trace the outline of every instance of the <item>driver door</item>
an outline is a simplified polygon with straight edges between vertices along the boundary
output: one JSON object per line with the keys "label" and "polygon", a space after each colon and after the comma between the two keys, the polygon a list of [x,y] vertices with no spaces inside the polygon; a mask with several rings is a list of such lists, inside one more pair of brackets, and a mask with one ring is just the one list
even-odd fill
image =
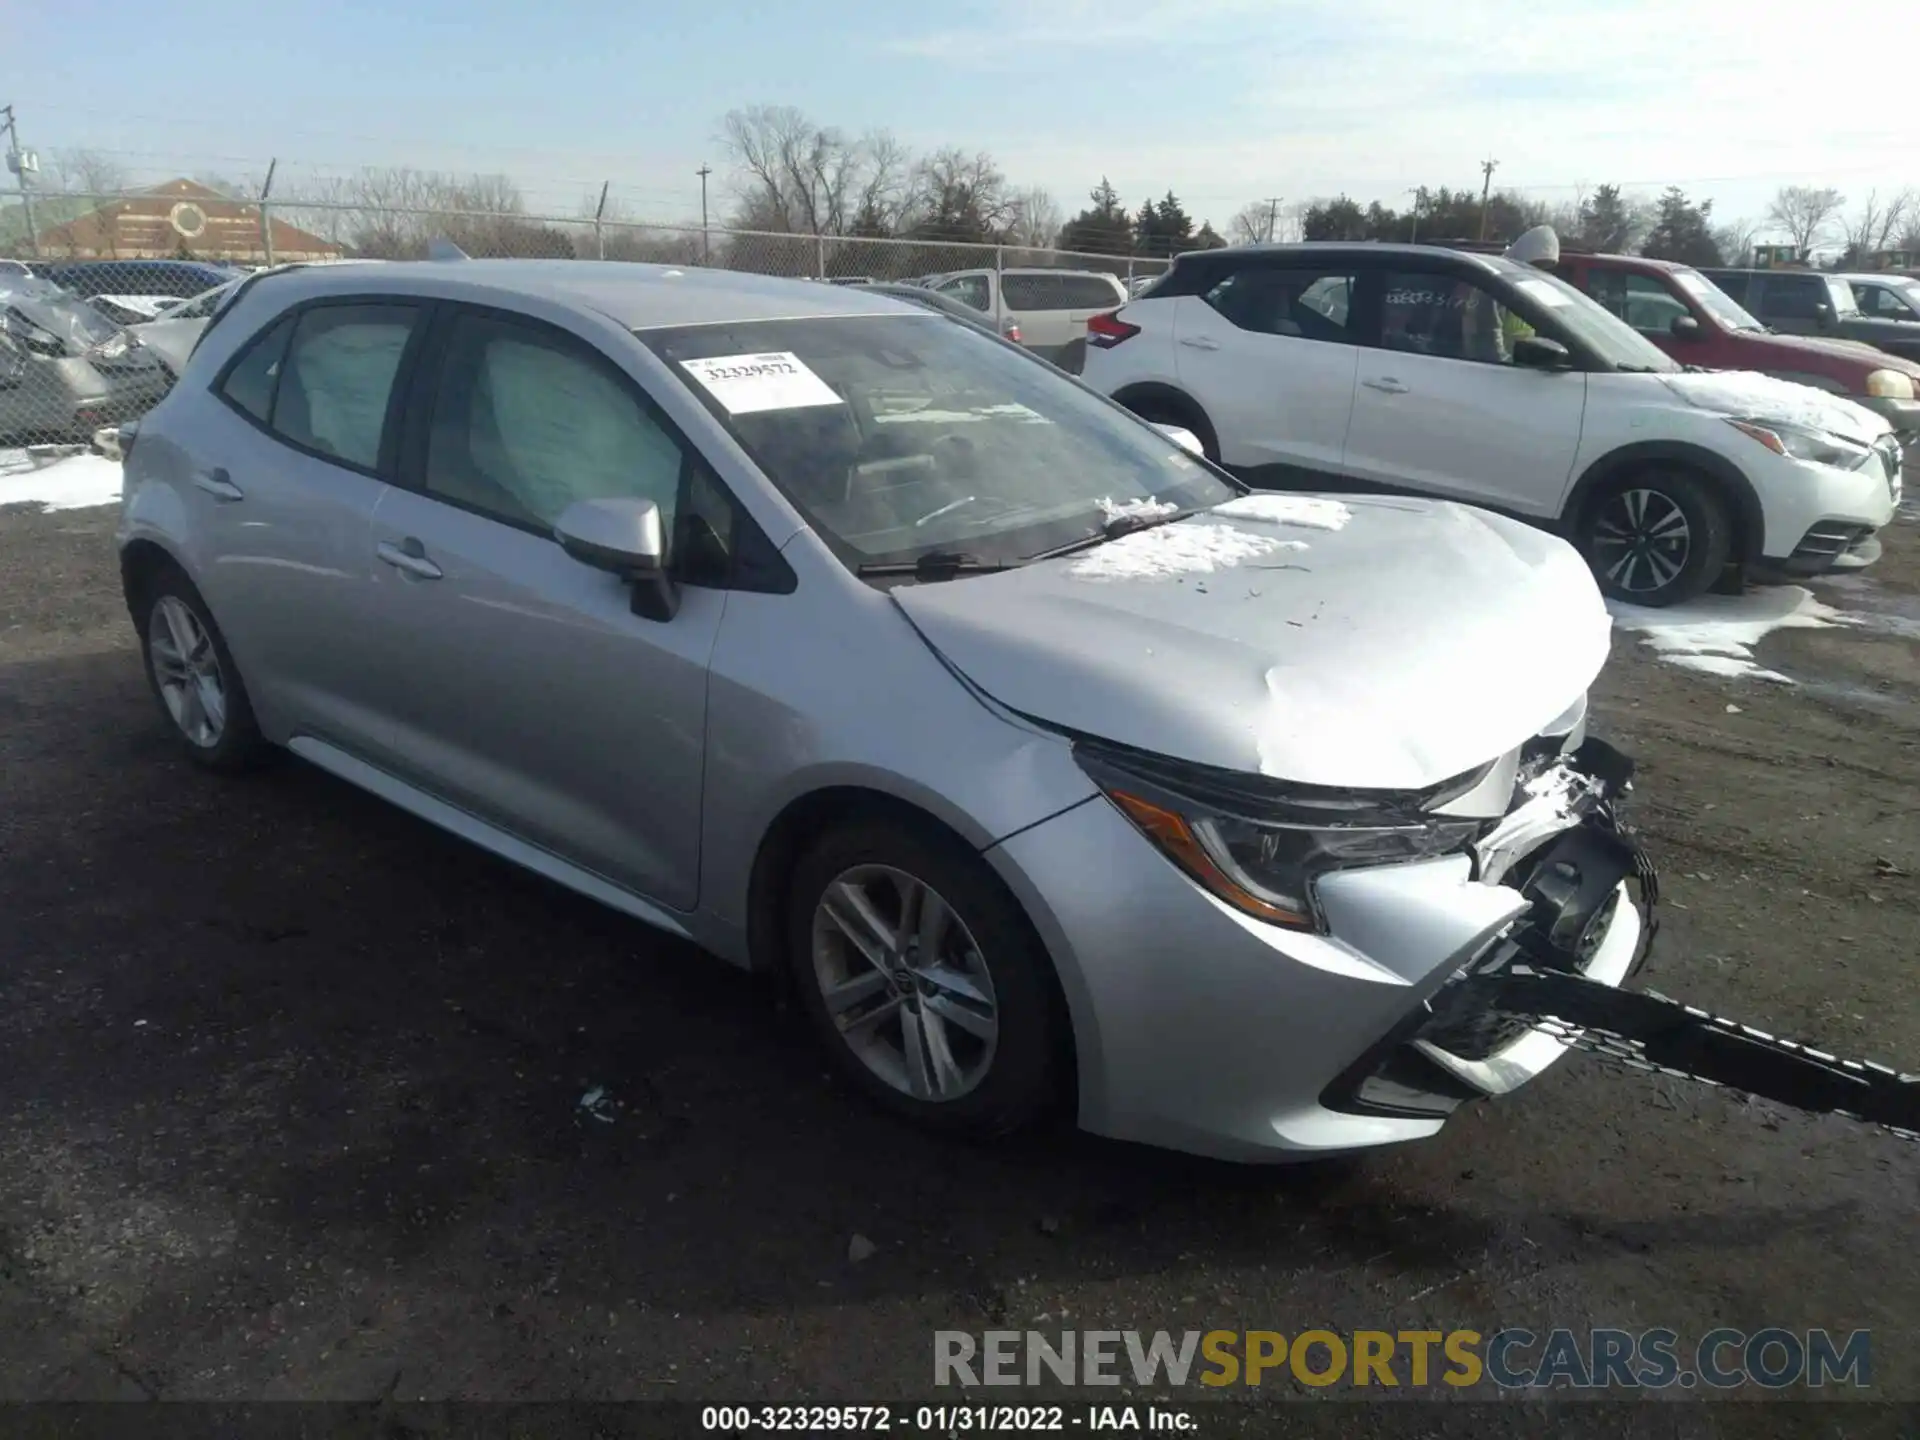
{"label": "driver door", "polygon": [[634,893],[683,912],[696,903],[708,664],[726,601],[725,589],[686,585],[677,615],[663,623],[631,614],[628,589],[618,578],[570,559],[552,537],[553,520],[574,500],[635,495],[655,501],[666,533],[695,509],[723,532],[732,513],[730,499],[692,449],[629,376],[593,346],[568,331],[510,313],[448,306],[430,346],[403,449],[400,487],[389,491],[373,514],[369,646],[377,656],[380,764],[446,802]]}

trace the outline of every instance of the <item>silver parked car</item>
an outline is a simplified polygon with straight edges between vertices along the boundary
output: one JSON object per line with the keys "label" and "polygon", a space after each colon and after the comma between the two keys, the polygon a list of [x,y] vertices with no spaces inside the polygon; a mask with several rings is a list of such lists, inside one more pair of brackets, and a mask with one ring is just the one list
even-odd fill
{"label": "silver parked car", "polygon": [[173,376],[123,328],[45,279],[0,274],[0,439],[15,441],[61,441],[87,438],[95,428],[136,417],[162,396]]}
{"label": "silver parked car", "polygon": [[1629,766],[1585,731],[1585,692],[1608,653],[1608,618],[1580,556],[1535,528],[1451,503],[1251,494],[1149,425],[995,336],[857,288],[632,264],[463,260],[297,270],[251,279],[213,319],[175,388],[131,437],[119,539],[125,589],[156,697],[194,759],[225,770],[279,746],[491,851],[744,966],[790,974],[811,1024],[846,1077],[881,1102],[931,1125],[997,1133],[1069,1099],[1089,1131],[1241,1159],[1327,1154],[1435,1134],[1461,1101],[1514,1089],[1562,1053],[1558,1041],[1524,1023],[1433,1005],[1454,980],[1522,953],[1617,983],[1646,950],[1646,904],[1611,806]]}

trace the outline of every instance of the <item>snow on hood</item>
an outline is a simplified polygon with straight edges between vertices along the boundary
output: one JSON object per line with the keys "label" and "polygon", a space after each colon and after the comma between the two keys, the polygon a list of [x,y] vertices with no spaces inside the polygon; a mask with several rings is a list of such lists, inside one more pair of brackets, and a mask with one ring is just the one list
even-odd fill
{"label": "snow on hood", "polygon": [[1775,422],[1828,432],[1868,445],[1891,428],[1885,420],[1849,400],[1812,387],[1756,373],[1734,371],[1662,373],[1661,380],[1678,395],[1698,407],[1741,418]]}
{"label": "snow on hood", "polygon": [[[1528,525],[1451,502],[1356,496],[1300,504],[1308,497],[1258,496],[1069,556],[1000,573],[895,589],[892,596],[927,642],[970,681],[1002,704],[1043,721],[1166,756],[1308,784],[1392,789],[1425,787],[1474,768],[1518,746],[1566,711],[1587,689],[1609,652],[1609,619],[1587,567],[1569,545]],[[1231,513],[1259,499],[1312,518],[1286,522]]]}

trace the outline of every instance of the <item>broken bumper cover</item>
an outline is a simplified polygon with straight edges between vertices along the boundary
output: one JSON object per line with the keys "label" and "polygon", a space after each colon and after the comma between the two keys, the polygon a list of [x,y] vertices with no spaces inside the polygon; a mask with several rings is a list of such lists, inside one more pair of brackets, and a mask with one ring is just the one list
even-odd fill
{"label": "broken bumper cover", "polygon": [[1464,1100],[1511,1090],[1564,1053],[1558,1042],[1527,1029],[1472,1039],[1438,1026],[1467,1019],[1435,1001],[1450,984],[1525,945],[1530,951],[1561,944],[1595,977],[1632,974],[1650,942],[1651,868],[1640,898],[1637,850],[1605,843],[1618,834],[1610,803],[1626,783],[1627,764],[1606,747],[1588,741],[1574,754],[1529,760],[1523,777],[1508,769],[1523,800],[1481,837],[1475,852],[1331,873],[1316,882],[1325,933],[1308,933],[1262,922],[1222,902],[1179,872],[1106,800],[1092,800],[995,846],[987,855],[1023,902],[1055,960],[1074,1029],[1081,1126],[1096,1133],[1233,1159],[1272,1160],[1339,1153],[1430,1136]]}

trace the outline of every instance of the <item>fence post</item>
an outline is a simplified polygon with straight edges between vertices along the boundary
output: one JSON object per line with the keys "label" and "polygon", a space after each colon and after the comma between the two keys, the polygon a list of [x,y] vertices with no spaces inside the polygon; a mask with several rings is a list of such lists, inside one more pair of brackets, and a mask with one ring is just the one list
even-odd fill
{"label": "fence post", "polygon": [[270,161],[259,198],[259,210],[262,247],[266,263],[270,267],[275,264],[275,259],[271,227],[270,198],[277,162],[275,158]]}
{"label": "fence post", "polygon": [[816,234],[816,267],[815,278],[822,280],[827,279],[826,242],[824,234]]}
{"label": "fence post", "polygon": [[1003,295],[1004,273],[1004,245],[995,245],[994,262],[995,279],[993,289],[995,301],[994,318],[996,329],[1004,332],[1004,302]]}
{"label": "fence post", "polygon": [[606,260],[604,238],[603,219],[608,197],[610,181],[604,181],[593,221],[596,243],[596,258],[602,261]]}

